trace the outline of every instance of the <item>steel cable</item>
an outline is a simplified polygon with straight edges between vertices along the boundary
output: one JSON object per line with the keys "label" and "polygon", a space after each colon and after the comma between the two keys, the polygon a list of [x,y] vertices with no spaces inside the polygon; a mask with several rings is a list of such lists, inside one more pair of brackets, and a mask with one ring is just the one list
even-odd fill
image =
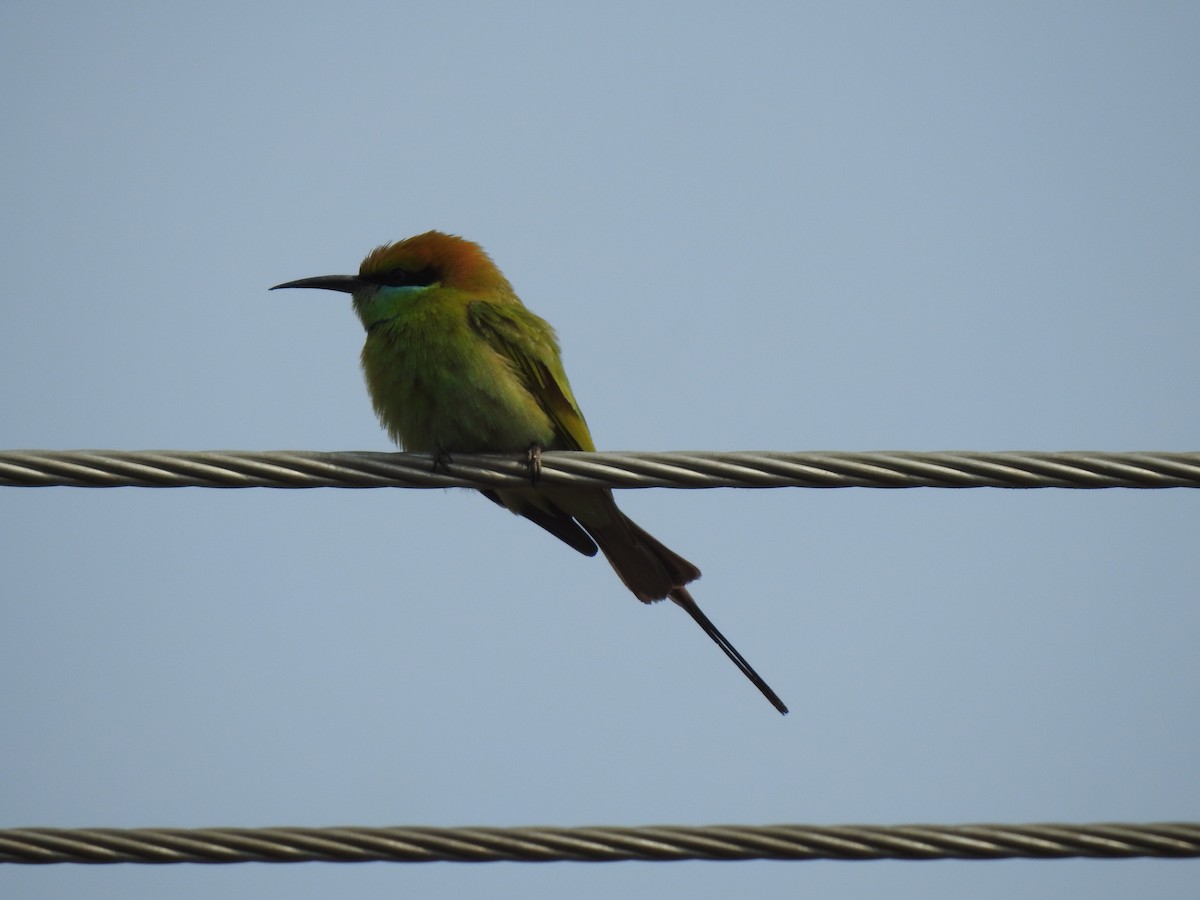
{"label": "steel cable", "polygon": [[41,828],[0,830],[0,862],[31,864],[74,863],[99,864],[129,863],[350,862],[491,862],[745,860],[961,860],[1099,858],[1200,858],[1200,823],[1181,823],[1095,824],[836,826],[777,825],[763,826],[516,828],[417,828],[397,827],[159,829],[63,829]]}
{"label": "steel cable", "polygon": [[[868,487],[873,488],[1143,488],[1200,487],[1200,452],[711,452],[546,452],[540,456],[540,481],[545,484],[621,488],[807,487],[812,488]],[[285,451],[0,451],[0,486],[280,488],[483,487],[517,486],[529,483],[532,473],[524,458],[489,455],[455,455],[435,465],[430,455],[405,453]]]}

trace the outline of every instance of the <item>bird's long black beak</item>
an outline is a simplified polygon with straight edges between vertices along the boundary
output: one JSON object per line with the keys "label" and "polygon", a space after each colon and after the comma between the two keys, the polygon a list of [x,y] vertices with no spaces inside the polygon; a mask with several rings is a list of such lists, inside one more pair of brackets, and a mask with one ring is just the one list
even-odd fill
{"label": "bird's long black beak", "polygon": [[338,275],[328,275],[301,279],[273,286],[270,290],[289,288],[306,288],[321,289],[352,293],[360,287],[361,283],[358,276]]}

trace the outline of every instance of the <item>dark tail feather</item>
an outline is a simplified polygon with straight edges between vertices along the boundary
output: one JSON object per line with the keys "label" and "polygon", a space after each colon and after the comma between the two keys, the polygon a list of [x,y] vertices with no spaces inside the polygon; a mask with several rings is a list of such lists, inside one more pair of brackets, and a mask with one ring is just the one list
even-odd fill
{"label": "dark tail feather", "polygon": [[[695,581],[701,571],[622,512],[618,511],[620,522],[632,540],[626,539],[615,543],[596,540],[617,573],[643,603],[664,599],[673,589]],[[641,581],[641,590],[629,581]],[[628,578],[623,569],[629,572]]]}
{"label": "dark tail feather", "polygon": [[781,714],[788,714],[788,708],[769,686],[701,610],[684,586],[701,576],[698,568],[668,548],[614,508],[616,521],[602,528],[587,528],[589,532],[624,583],[641,600],[648,603],[668,597],[685,610]]}
{"label": "dark tail feather", "polygon": [[722,650],[780,713],[786,715],[789,709],[778,696],[728,640],[723,635],[702,611],[684,587],[677,587],[669,595],[674,602],[688,613],[705,632]]}
{"label": "dark tail feather", "polygon": [[602,526],[584,525],[625,585],[645,604],[664,599],[675,589],[700,577],[700,569],[668,548],[619,511],[613,504],[610,521]]}

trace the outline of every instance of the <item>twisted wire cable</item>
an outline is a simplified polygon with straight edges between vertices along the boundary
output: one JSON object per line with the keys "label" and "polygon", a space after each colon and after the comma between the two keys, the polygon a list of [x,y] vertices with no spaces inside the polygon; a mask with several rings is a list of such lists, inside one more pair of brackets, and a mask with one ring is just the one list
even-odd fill
{"label": "twisted wire cable", "polygon": [[304,862],[492,862],[744,860],[961,860],[1099,858],[1200,858],[1200,822],[1138,824],[1092,824],[837,826],[776,825],[762,826],[515,828],[417,828],[397,827],[161,829],[59,829],[41,828],[0,830],[0,863],[49,864]]}
{"label": "twisted wire cable", "polygon": [[[539,483],[585,487],[634,488],[796,487],[945,488],[1200,488],[1200,452],[816,452],[610,452],[598,453],[547,451],[540,455]],[[0,451],[0,486],[292,488],[380,488],[511,487],[529,484],[532,472],[525,457],[457,454],[436,461],[426,454],[363,452],[263,451],[29,451]]]}

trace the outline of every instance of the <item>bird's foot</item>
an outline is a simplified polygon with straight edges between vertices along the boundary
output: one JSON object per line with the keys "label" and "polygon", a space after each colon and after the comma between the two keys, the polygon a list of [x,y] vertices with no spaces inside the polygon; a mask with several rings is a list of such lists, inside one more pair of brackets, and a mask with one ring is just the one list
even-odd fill
{"label": "bird's foot", "polygon": [[526,463],[529,469],[531,485],[536,487],[541,477],[542,471],[541,457],[542,449],[540,445],[535,443],[530,445],[526,452]]}
{"label": "bird's foot", "polygon": [[443,447],[438,445],[433,452],[432,469],[434,473],[441,471],[448,471],[449,467],[452,462],[451,454]]}

